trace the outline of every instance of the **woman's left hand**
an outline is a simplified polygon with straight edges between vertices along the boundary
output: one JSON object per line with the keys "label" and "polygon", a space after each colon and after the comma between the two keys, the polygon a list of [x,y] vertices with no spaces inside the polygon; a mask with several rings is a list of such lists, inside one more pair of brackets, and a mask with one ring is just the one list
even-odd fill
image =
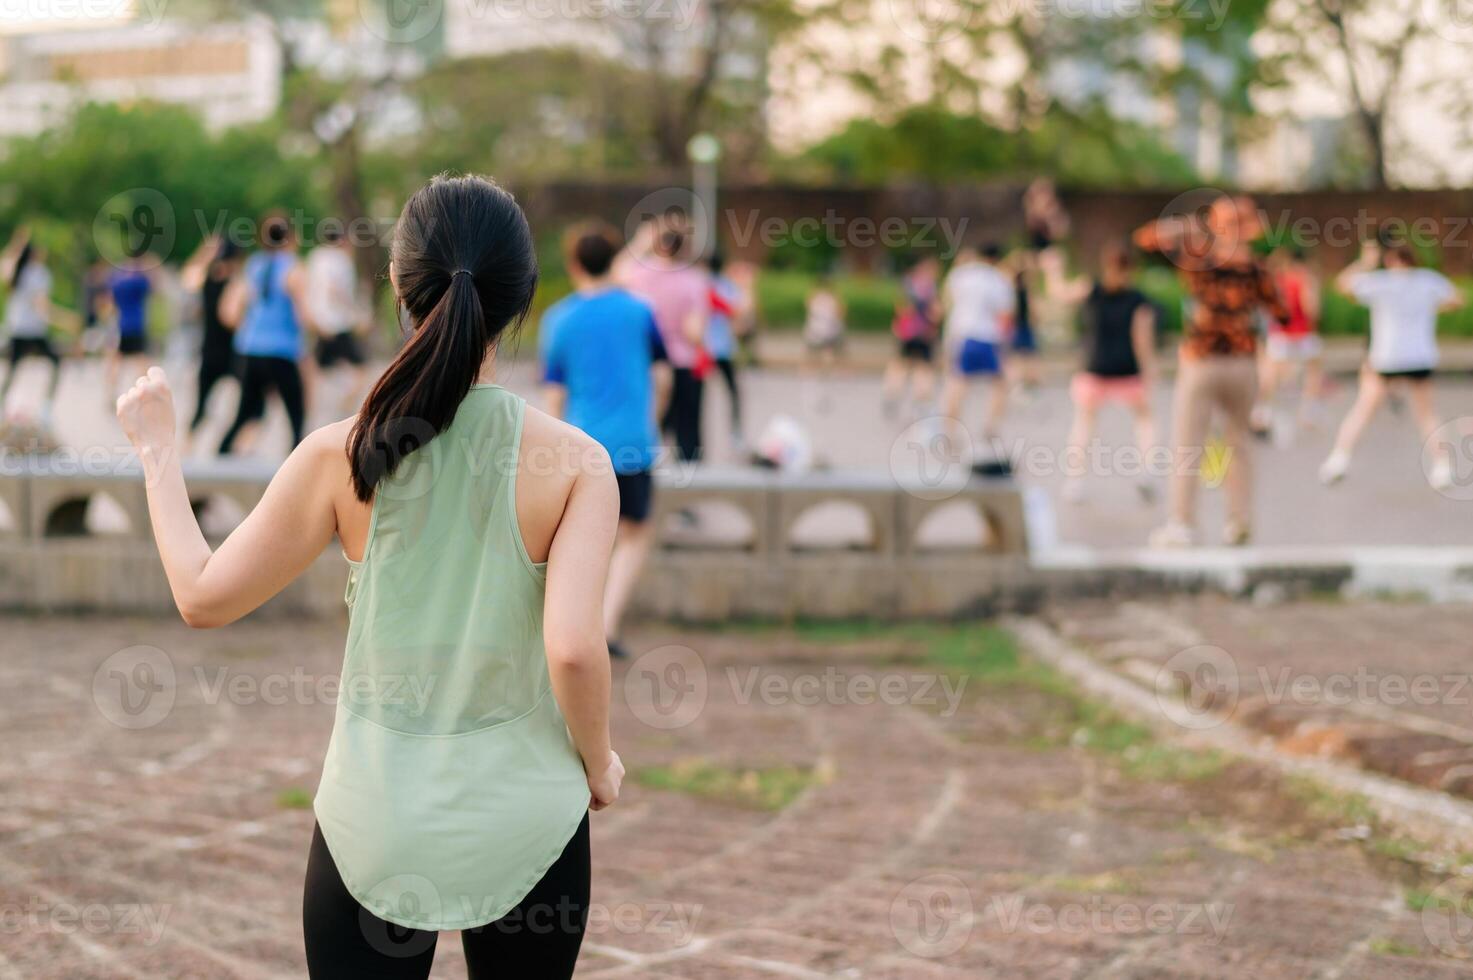
{"label": "woman's left hand", "polygon": [[117,400],[117,416],[125,434],[136,449],[159,449],[171,447],[174,442],[177,428],[172,393],[163,368],[154,366]]}

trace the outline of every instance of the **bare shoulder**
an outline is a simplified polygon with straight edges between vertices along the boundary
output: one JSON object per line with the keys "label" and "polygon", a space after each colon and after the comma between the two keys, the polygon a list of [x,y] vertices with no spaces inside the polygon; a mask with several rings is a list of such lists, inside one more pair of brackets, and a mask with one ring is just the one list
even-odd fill
{"label": "bare shoulder", "polygon": [[606,475],[612,483],[612,465],[607,449],[580,429],[529,404],[525,415],[522,439],[523,464],[533,462],[539,458],[551,458],[557,460],[559,470],[572,480]]}
{"label": "bare shoulder", "polygon": [[340,462],[346,467],[348,442],[356,417],[349,417],[318,428],[306,436],[298,450],[308,455],[318,462]]}

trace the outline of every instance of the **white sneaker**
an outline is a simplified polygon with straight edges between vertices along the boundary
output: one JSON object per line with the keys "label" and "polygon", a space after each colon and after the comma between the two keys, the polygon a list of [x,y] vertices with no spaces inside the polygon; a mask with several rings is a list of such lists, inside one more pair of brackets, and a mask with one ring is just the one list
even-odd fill
{"label": "white sneaker", "polygon": [[1232,521],[1228,521],[1223,528],[1222,536],[1224,545],[1231,547],[1241,547],[1247,545],[1251,538],[1251,530],[1247,525]]}
{"label": "white sneaker", "polygon": [[1319,478],[1322,484],[1328,486],[1333,485],[1341,481],[1347,473],[1350,461],[1349,454],[1339,450],[1331,452],[1319,469]]}
{"label": "white sneaker", "polygon": [[1445,456],[1439,456],[1432,466],[1428,473],[1429,482],[1433,489],[1440,491],[1445,490],[1453,485],[1454,477],[1450,460]]}
{"label": "white sneaker", "polygon": [[1193,547],[1196,543],[1196,535],[1193,529],[1183,524],[1173,522],[1156,529],[1150,536],[1149,541],[1150,547],[1162,549],[1179,549]]}

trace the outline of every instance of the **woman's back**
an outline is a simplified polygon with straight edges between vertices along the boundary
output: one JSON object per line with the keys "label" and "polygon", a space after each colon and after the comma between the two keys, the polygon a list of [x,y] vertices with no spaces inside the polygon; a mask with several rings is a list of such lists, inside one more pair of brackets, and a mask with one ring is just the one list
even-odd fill
{"label": "woman's back", "polygon": [[[526,550],[517,503],[519,474],[533,470],[538,499],[556,499],[559,473],[544,473],[521,450],[526,402],[496,385],[476,385],[462,401],[449,428],[409,455],[377,486],[359,561],[353,562],[347,592],[351,616],[335,725],[315,806],[323,834],[348,888],[360,903],[389,922],[424,929],[471,928],[504,915],[560,854],[589,806],[586,777],[551,689],[542,635],[545,566]],[[544,558],[547,548],[535,508],[528,504],[529,529]],[[425,438],[407,422],[399,436]]]}

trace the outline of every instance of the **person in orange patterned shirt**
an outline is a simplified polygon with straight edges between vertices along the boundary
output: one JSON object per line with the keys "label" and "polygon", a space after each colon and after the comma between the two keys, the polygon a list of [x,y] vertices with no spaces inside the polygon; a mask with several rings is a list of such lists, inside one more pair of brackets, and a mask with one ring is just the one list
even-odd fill
{"label": "person in orange patterned shirt", "polygon": [[1172,437],[1174,463],[1170,486],[1168,523],[1152,535],[1153,546],[1188,547],[1196,541],[1196,502],[1200,465],[1214,415],[1219,416],[1228,453],[1226,481],[1229,516],[1223,530],[1223,542],[1234,546],[1246,544],[1252,535],[1252,464],[1251,419],[1257,384],[1256,354],[1261,310],[1280,318],[1288,317],[1270,273],[1251,247],[1263,229],[1251,198],[1221,195],[1195,215],[1166,217],[1140,228],[1133,237],[1138,247],[1166,255],[1180,270],[1190,301],[1181,347],[1173,406]]}

